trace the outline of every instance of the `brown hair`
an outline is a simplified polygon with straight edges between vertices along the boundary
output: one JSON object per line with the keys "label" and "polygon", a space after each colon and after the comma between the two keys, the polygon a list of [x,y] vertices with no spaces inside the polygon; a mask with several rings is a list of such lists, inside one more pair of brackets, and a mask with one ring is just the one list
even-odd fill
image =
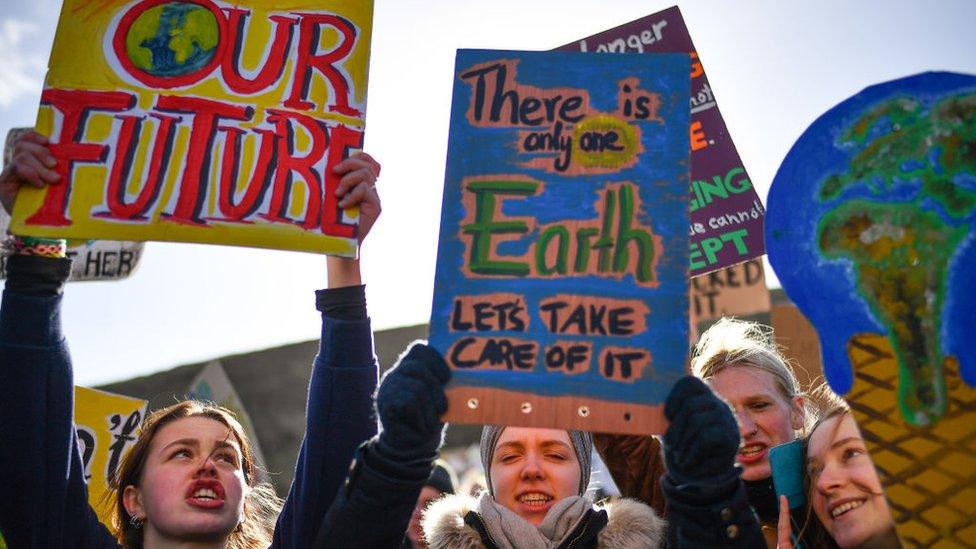
{"label": "brown hair", "polygon": [[[835,393],[825,384],[815,389],[813,393],[816,399],[822,403],[821,410],[819,417],[813,424],[809,430],[809,434],[806,441],[809,442],[809,437],[824,423],[828,420],[842,415],[851,413],[851,409],[848,403],[841,397]],[[837,428],[835,425],[835,432]]]}
{"label": "brown hair", "polygon": [[[703,333],[695,347],[691,364],[692,374],[700,379],[707,380],[726,368],[732,366],[742,366],[755,368],[771,375],[780,393],[795,413],[802,413],[804,420],[804,428],[800,430],[802,434],[809,431],[809,425],[815,417],[815,412],[806,395],[802,390],[789,361],[772,341],[772,328],[757,323],[744,321],[726,317],[721,319]],[[804,401],[802,407],[796,407],[794,397],[803,397]]]}
{"label": "brown hair", "polygon": [[[810,439],[816,430],[829,420],[851,413],[850,408],[846,401],[831,390],[827,385],[823,384],[812,391],[812,395],[821,405],[819,416],[808,430],[808,434],[803,440],[804,471],[803,476],[804,491],[806,495],[806,507],[804,523],[798,536],[804,546],[817,547],[823,547],[829,549],[835,549],[839,547],[827,531],[825,527],[813,513],[812,496],[815,488],[806,466],[808,456]],[[839,426],[839,422],[834,427],[835,433],[830,436],[834,437]]]}
{"label": "brown hair", "polygon": [[110,485],[114,493],[113,525],[117,539],[125,548],[141,548],[143,544],[143,529],[141,524],[134,524],[124,505],[124,491],[127,486],[139,487],[152,441],[161,428],[179,419],[195,417],[207,418],[226,426],[240,445],[244,477],[248,486],[244,498],[244,519],[228,538],[227,547],[233,549],[246,549],[270,546],[276,519],[282,503],[270,484],[257,481],[258,470],[249,440],[243,428],[231,411],[210,403],[193,400],[186,400],[156,411],[149,415],[142,427],[139,437],[128,454],[124,457],[118,469],[110,480]]}
{"label": "brown hair", "polygon": [[[809,458],[809,444],[814,432],[831,419],[839,419],[832,427],[833,431],[830,435],[830,440],[834,439],[841,426],[841,422],[845,416],[850,416],[851,420],[857,425],[850,406],[846,401],[831,390],[829,386],[824,384],[813,391],[814,396],[821,404],[821,412],[820,417],[812,427],[804,441],[804,453],[805,459]],[[812,497],[815,486],[814,480],[807,471],[803,476],[805,491],[807,495],[807,517],[803,530],[809,529],[804,537],[804,545],[815,547],[840,548],[817,518],[813,517],[812,506]],[[874,496],[885,497],[883,490],[875,491],[869,487],[855,482],[854,486],[866,494]],[[895,543],[891,547],[900,547],[894,529],[893,521],[891,527]]]}

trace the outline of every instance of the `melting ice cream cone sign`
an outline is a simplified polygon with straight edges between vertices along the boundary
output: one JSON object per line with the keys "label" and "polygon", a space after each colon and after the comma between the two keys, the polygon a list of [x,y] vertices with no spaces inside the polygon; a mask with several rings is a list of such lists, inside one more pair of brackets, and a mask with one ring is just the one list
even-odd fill
{"label": "melting ice cream cone sign", "polygon": [[948,73],[926,73],[873,86],[837,105],[813,123],[790,150],[771,186],[766,224],[768,257],[786,292],[815,326],[820,336],[825,375],[832,388],[850,401],[894,505],[899,532],[908,543],[929,546],[937,540],[958,541],[976,520],[969,493],[976,487],[976,422],[976,340],[971,335],[976,322],[976,129],[976,76]]}
{"label": "melting ice cream cone sign", "polygon": [[273,0],[256,0],[239,4],[205,0],[143,0],[138,2],[67,0],[63,6],[37,121],[37,130],[50,136],[62,183],[22,193],[14,212],[13,231],[42,236],[204,242],[355,255],[358,211],[340,209],[333,192],[339,180],[330,168],[363,144],[372,1],[297,0],[282,8]]}
{"label": "melting ice cream cone sign", "polygon": [[452,422],[489,423],[639,433],[663,432],[662,404],[671,385],[682,375],[687,345],[688,275],[688,55],[600,56],[579,53],[460,50],[457,60],[430,338],[453,370],[447,418]]}

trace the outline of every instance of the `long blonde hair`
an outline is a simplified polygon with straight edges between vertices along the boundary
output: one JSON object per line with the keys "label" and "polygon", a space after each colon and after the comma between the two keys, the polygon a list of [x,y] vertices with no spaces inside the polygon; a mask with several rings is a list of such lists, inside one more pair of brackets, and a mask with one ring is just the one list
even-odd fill
{"label": "long blonde hair", "polygon": [[[772,340],[772,328],[753,322],[744,321],[726,317],[721,319],[702,334],[694,350],[691,366],[692,374],[700,379],[707,380],[726,368],[731,366],[755,368],[771,375],[780,393],[794,412],[803,415],[803,425],[797,434],[801,436],[808,432],[816,418],[816,412],[811,404],[807,394],[803,392],[794,372],[793,367]],[[802,406],[796,407],[797,396],[802,398]]]}

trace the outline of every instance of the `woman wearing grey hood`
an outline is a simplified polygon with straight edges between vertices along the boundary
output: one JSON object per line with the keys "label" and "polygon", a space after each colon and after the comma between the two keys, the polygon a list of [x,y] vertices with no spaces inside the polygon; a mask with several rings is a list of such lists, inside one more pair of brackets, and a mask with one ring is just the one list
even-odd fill
{"label": "woman wearing grey hood", "polygon": [[[747,503],[734,460],[740,442],[732,412],[700,379],[686,376],[677,382],[666,400],[664,413],[670,424],[664,437],[665,459],[668,469],[664,483],[668,523],[644,503],[625,499],[597,506],[583,496],[590,479],[592,436],[584,432],[509,426],[485,426],[481,440],[481,456],[489,489],[476,498],[458,495],[435,501],[427,510],[422,521],[425,540],[432,549],[542,549],[696,547],[761,547],[763,543],[758,522]],[[439,420],[448,407],[444,389],[451,372],[440,353],[426,345],[414,344],[382,381],[375,403],[382,428],[379,434],[361,447],[345,485],[319,531],[318,547],[388,548],[400,545],[416,500],[428,476],[441,441],[443,425]]]}
{"label": "woman wearing grey hood", "polygon": [[428,508],[423,521],[424,532],[430,548],[509,548],[542,549],[557,547],[588,547],[641,548],[662,546],[665,536],[665,522],[648,506],[633,500],[619,500],[596,506],[584,496],[590,477],[592,435],[584,432],[534,428],[485,426],[481,439],[481,456],[489,489],[476,498],[464,495],[450,496],[437,501]]}

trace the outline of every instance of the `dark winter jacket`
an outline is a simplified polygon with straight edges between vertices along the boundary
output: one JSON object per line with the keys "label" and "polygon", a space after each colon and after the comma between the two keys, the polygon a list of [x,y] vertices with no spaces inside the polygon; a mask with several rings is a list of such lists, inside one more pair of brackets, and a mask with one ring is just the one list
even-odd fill
{"label": "dark winter jacket", "polygon": [[[742,481],[715,489],[707,493],[695,493],[672,486],[667,480],[660,441],[652,436],[628,435],[596,435],[595,446],[623,497],[634,498],[650,504],[667,518],[670,530],[671,546],[718,547],[761,547],[768,544],[768,539],[762,539],[762,534],[769,530],[760,522],[761,529],[757,532],[755,514],[750,506],[747,488]],[[772,547],[775,548],[775,524],[772,525]]]}
{"label": "dark winter jacket", "polygon": [[386,458],[375,450],[376,436],[371,441],[361,446],[354,459],[345,484],[339,491],[319,530],[315,546],[323,548],[387,549],[399,547],[402,543],[414,508],[431,469],[433,459],[413,462],[403,462]]}
{"label": "dark winter jacket", "polygon": [[[0,492],[0,529],[9,548],[118,547],[115,540],[89,506],[73,420],[73,380],[71,362],[60,324],[61,295],[37,296],[8,290],[4,291],[0,308]],[[377,373],[369,321],[345,321],[323,317],[321,344],[310,381],[305,440],[302,444],[295,479],[275,530],[274,547],[308,547],[346,474],[355,448],[377,431],[372,414],[372,395],[376,385]],[[16,261],[8,261],[8,269],[17,269]]]}

